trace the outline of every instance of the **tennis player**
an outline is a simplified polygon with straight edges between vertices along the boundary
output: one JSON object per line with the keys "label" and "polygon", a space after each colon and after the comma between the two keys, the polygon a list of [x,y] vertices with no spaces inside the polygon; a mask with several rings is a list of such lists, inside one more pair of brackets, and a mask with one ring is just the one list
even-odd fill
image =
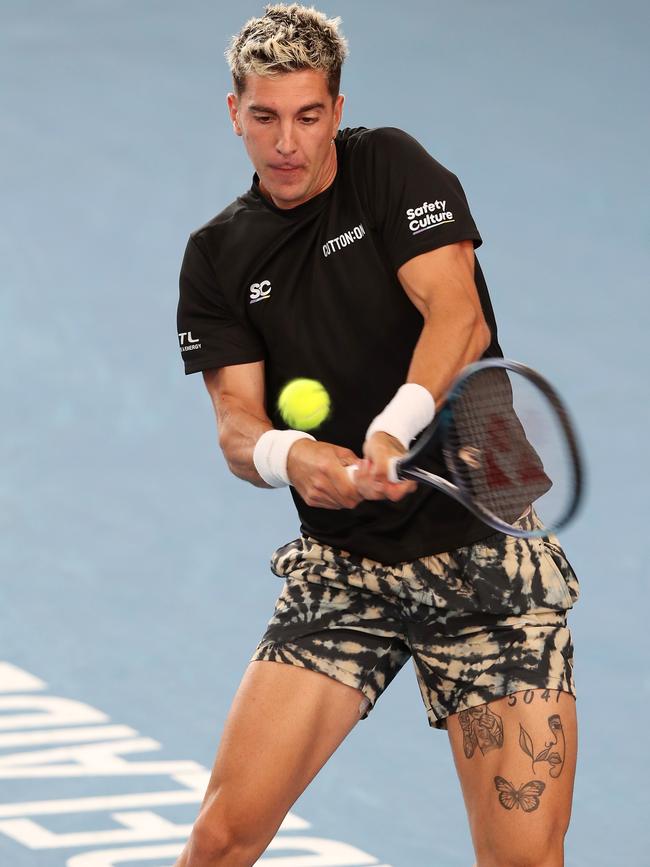
{"label": "tennis player", "polygon": [[[340,128],[344,97],[339,92],[341,68],[348,49],[337,18],[295,4],[267,6],[263,16],[247,21],[226,52],[235,83],[226,101],[235,134],[241,137],[255,171],[250,189],[190,236],[181,269],[177,330],[186,373],[202,372],[216,412],[220,447],[233,474],[262,489],[289,488],[300,518],[300,537],[275,550],[271,569],[285,581],[267,628],[255,650],[228,715],[204,801],[177,867],[244,867],[254,864],[276,833],[287,812],[353,727],[367,716],[404,663],[412,656],[429,726],[448,732],[467,811],[478,867],[560,867],[571,808],[577,743],[572,643],[565,616],[579,595],[579,583],[556,538],[524,540],[494,532],[453,500],[427,486],[387,481],[387,466],[433,418],[453,377],[470,361],[502,354],[486,283],[474,251],[482,242],[458,179],[408,134],[396,128]],[[276,409],[277,394],[288,381],[299,376],[319,380],[331,395],[333,412],[315,435],[286,428]],[[428,456],[433,472],[444,473],[439,454]],[[361,463],[353,481],[344,467]]]}

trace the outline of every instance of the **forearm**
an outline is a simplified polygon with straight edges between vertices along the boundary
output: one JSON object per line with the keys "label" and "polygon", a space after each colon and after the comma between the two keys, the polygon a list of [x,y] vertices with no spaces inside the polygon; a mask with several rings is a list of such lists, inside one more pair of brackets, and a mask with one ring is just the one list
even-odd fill
{"label": "forearm", "polygon": [[[315,442],[313,437],[304,435],[290,446],[285,458],[286,468],[284,479],[288,477],[308,505],[323,508],[353,508],[363,499],[343,468],[358,461],[357,455],[349,449],[328,443]],[[226,401],[222,399],[217,402],[217,414],[219,430],[219,442],[230,469],[238,477],[262,488],[274,487],[263,480],[255,467],[253,456],[259,438],[267,431],[272,430],[272,424],[266,415],[252,413],[233,401]],[[278,435],[296,434],[296,431],[276,431]],[[272,460],[269,464],[275,476],[277,472]],[[260,454],[256,455],[260,469],[264,473],[264,466],[259,464]],[[290,454],[292,458],[291,469],[288,464]],[[278,451],[282,455],[282,442]]]}
{"label": "forearm", "polygon": [[425,315],[425,322],[413,354],[406,381],[416,383],[427,388],[433,396],[437,407],[441,405],[454,378],[464,366],[480,358],[492,339],[489,329],[481,314],[468,311],[463,317],[437,317]]}
{"label": "forearm", "polygon": [[251,413],[234,403],[222,401],[218,414],[219,443],[229,468],[234,475],[253,484],[258,487],[267,488],[271,487],[260,476],[255,467],[253,460],[253,452],[258,439],[267,430],[273,427],[268,417],[260,417]]}

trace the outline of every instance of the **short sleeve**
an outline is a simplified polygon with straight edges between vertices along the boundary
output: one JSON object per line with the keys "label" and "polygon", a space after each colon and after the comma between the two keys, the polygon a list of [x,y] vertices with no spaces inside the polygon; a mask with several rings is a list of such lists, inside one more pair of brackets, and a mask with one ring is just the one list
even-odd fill
{"label": "short sleeve", "polygon": [[197,238],[191,234],[187,244],[180,272],[179,283],[180,294],[177,312],[177,325],[179,344],[186,374],[214,368],[263,360],[265,355],[263,344],[254,329],[239,319],[229,307],[217,282],[214,271]]}
{"label": "short sleeve", "polygon": [[411,136],[397,128],[380,128],[372,131],[367,169],[371,174],[369,181],[370,207],[392,263],[396,270],[413,257],[446,245],[465,240],[472,240],[475,248],[481,245],[482,240],[471,214],[465,194],[457,177],[437,161]]}

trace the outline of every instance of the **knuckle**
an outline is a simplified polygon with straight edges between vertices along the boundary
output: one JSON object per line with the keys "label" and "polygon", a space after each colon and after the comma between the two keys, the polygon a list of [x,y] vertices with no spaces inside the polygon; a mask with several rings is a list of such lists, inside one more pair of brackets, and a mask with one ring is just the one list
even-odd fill
{"label": "knuckle", "polygon": [[324,453],[320,453],[318,458],[316,462],[316,469],[319,473],[323,474],[327,473],[330,467],[332,462],[331,458],[328,454]]}
{"label": "knuckle", "polygon": [[316,487],[312,486],[305,493],[304,499],[307,505],[314,507],[317,507],[320,503],[321,499],[319,491]]}

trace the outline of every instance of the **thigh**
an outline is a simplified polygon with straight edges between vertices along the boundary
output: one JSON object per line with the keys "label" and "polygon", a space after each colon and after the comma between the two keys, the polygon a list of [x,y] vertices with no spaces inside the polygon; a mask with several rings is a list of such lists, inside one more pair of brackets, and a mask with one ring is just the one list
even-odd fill
{"label": "thigh", "polygon": [[361,715],[363,719],[411,655],[406,639],[406,629],[398,601],[393,592],[400,586],[389,568],[375,562],[334,549],[313,540],[301,538],[278,549],[272,560],[273,571],[285,580],[265,632],[253,656],[254,660],[276,661],[311,669],[362,691],[368,703]]}
{"label": "thigh", "polygon": [[239,686],[226,720],[198,821],[203,834],[234,842],[239,846],[253,846],[262,851],[275,834],[289,809],[359,719],[359,706],[363,696],[360,691],[309,669],[265,661],[255,661],[250,663]]}
{"label": "thigh", "polygon": [[494,867],[514,863],[562,864],[563,841],[569,822],[577,754],[577,733],[575,699],[567,692],[544,689],[529,689],[488,703],[469,708],[449,717],[448,732],[466,807],[479,867]]}

